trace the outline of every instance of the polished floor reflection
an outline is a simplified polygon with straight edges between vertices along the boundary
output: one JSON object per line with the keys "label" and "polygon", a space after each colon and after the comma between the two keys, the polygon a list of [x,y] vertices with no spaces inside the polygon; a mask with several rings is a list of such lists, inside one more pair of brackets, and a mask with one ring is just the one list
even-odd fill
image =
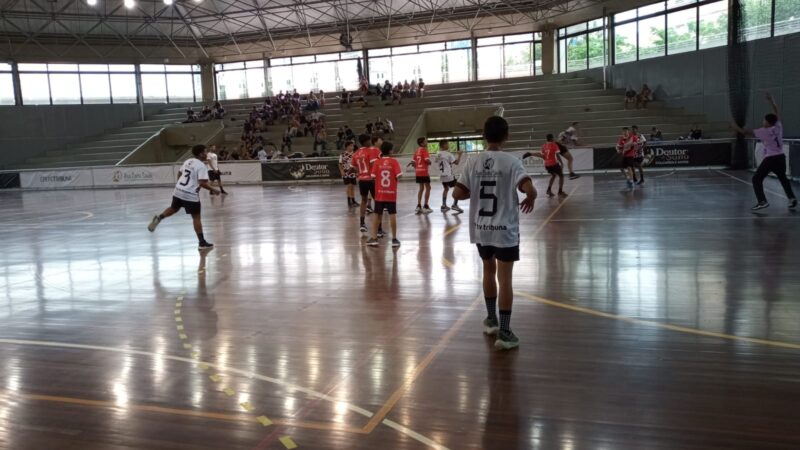
{"label": "polished floor reflection", "polygon": [[[484,311],[478,282],[479,260],[467,237],[466,215],[413,216],[415,185],[402,183],[399,219],[400,249],[363,247],[355,214],[347,210],[342,186],[231,187],[229,198],[203,198],[206,235],[218,247],[204,256],[198,252],[188,216],[176,214],[151,234],[144,229],[152,214],[168,205],[170,189],[0,193],[4,247],[0,263],[0,447],[12,449],[457,449],[571,449],[800,448],[800,230],[800,215],[787,210],[772,179],[768,181],[771,208],[756,216],[748,211],[754,200],[747,173],[711,171],[653,173],[644,187],[629,192],[618,175],[587,176],[567,184],[568,200],[538,199],[534,214],[523,218],[522,261],[515,267],[516,300],[512,326],[522,341],[519,351],[498,354],[480,331]],[[432,206],[438,206],[441,190],[435,185]]]}

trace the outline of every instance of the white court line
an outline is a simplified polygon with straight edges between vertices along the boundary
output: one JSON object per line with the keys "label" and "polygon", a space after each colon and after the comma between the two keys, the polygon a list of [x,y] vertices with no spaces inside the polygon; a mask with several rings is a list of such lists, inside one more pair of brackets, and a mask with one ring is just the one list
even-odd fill
{"label": "white court line", "polygon": [[[275,378],[244,370],[238,369],[215,363],[178,356],[139,350],[103,346],[45,341],[7,339],[0,339],[0,344],[37,346],[41,347],[62,348],[101,351],[132,355],[137,355],[155,358],[160,358],[192,364],[199,364],[203,363],[224,372],[233,373],[247,377],[279,385],[289,390],[303,393],[309,396],[327,401],[334,404],[345,405],[347,409],[368,418],[372,417],[374,413],[338,398],[332,397],[317,391]],[[416,432],[389,420],[383,420],[385,425],[398,431],[415,440],[438,450],[450,450],[440,445]]]}
{"label": "white court line", "polygon": [[[800,216],[745,216],[740,217],[652,217],[653,220],[660,221],[674,221],[697,220],[727,221],[730,220],[759,220],[768,219],[791,220],[800,220]],[[597,222],[612,221],[616,222],[623,221],[638,220],[638,217],[630,217],[626,218],[589,218],[555,219],[550,222]]]}

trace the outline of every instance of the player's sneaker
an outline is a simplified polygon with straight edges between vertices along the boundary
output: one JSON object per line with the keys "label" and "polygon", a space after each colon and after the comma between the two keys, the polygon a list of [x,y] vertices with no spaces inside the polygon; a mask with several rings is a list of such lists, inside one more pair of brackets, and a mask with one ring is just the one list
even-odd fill
{"label": "player's sneaker", "polygon": [[373,247],[377,247],[379,244],[378,240],[374,238],[370,238],[365,245]]}
{"label": "player's sneaker", "polygon": [[210,249],[214,247],[214,244],[213,244],[206,241],[199,243],[198,248],[200,250],[206,250]]}
{"label": "player's sneaker", "polygon": [[228,191],[227,193],[225,190],[220,190],[221,195],[228,195]]}
{"label": "player's sneaker", "polygon": [[641,179],[637,182],[636,183],[637,185],[641,185],[644,184],[644,179]]}
{"label": "player's sneaker", "polygon": [[558,194],[558,196],[564,198],[568,197],[568,194],[563,191],[559,191]]}
{"label": "player's sneaker", "polygon": [[454,211],[458,213],[462,213],[465,211],[457,205],[454,205],[450,208]]}
{"label": "player's sneaker", "polygon": [[356,202],[358,201],[353,200],[352,205],[350,206],[355,207],[360,207],[360,203]]}
{"label": "player's sneaker", "polygon": [[427,205],[422,208],[422,212],[425,214],[429,214],[433,212],[433,210]]}
{"label": "player's sneaker", "polygon": [[366,208],[366,212],[369,214],[372,214],[374,212],[372,208],[368,205]]}
{"label": "player's sneaker", "polygon": [[579,178],[581,176],[575,173],[570,173],[569,175],[569,179],[572,180]]}
{"label": "player's sneaker", "polygon": [[379,229],[377,233],[377,238],[379,239],[383,239],[381,238],[385,237],[385,233],[384,231]]}
{"label": "player's sneaker", "polygon": [[789,209],[794,209],[796,208],[798,204],[798,200],[796,199],[791,199],[789,203]]}
{"label": "player's sneaker", "polygon": [[629,179],[627,181],[627,185],[630,189],[631,188],[635,185],[634,184],[633,180]]}
{"label": "player's sneaker", "polygon": [[418,205],[415,209],[415,214],[421,214],[423,210],[422,211],[422,207]]}
{"label": "player's sneaker", "polygon": [[367,226],[365,224],[361,224],[360,228],[360,232],[362,233],[366,233],[368,230]]}
{"label": "player's sneaker", "polygon": [[756,205],[751,208],[752,211],[755,211],[767,208],[768,206],[769,208],[769,203],[765,201],[766,202],[760,202]]}
{"label": "player's sneaker", "polygon": [[484,334],[489,335],[496,335],[499,330],[499,323],[497,319],[491,319],[487,317],[487,318],[483,320]]}
{"label": "player's sneaker", "polygon": [[161,220],[157,214],[156,217],[155,215],[147,228],[150,232],[154,232],[156,228],[159,224]]}
{"label": "player's sneaker", "polygon": [[399,240],[397,239],[392,239],[392,247],[395,248],[400,247],[401,244]]}
{"label": "player's sneaker", "polygon": [[519,339],[515,336],[513,332],[509,330],[499,330],[497,336],[496,340],[494,344],[495,348],[499,350],[508,350],[519,347]]}
{"label": "player's sneaker", "polygon": [[554,197],[554,195],[551,190],[547,190],[546,193],[547,196],[550,197]]}
{"label": "player's sneaker", "polygon": [[441,212],[446,212],[450,210],[450,208],[445,205],[442,205],[440,209]]}

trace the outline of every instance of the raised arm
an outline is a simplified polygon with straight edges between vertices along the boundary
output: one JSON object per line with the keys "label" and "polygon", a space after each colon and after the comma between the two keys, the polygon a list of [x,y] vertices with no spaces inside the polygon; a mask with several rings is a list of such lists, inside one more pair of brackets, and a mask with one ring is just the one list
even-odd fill
{"label": "raised arm", "polygon": [[780,117],[780,110],[773,97],[770,93],[767,93],[766,96],[767,101],[769,102],[774,114],[779,117]]}

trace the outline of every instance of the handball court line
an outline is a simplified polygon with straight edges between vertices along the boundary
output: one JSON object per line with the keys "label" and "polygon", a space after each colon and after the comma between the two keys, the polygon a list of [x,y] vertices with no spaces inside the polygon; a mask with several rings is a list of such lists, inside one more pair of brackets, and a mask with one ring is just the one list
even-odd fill
{"label": "handball court line", "polygon": [[[460,330],[467,319],[483,298],[483,293],[479,292],[478,296],[441,338],[414,370],[374,415],[364,429],[369,433],[383,420],[405,394],[410,389],[423,373]],[[562,201],[556,207],[533,232],[532,237],[536,236],[552,219],[568,201],[569,196]],[[451,234],[459,228],[461,224],[457,224],[445,231],[444,236]],[[454,267],[455,263],[443,257],[442,262],[448,268]],[[570,196],[580,187],[579,183],[569,192]]]}
{"label": "handball court line", "polygon": [[[717,172],[725,176],[742,183],[753,187],[753,184],[734,175],[728,173],[721,170],[717,170]],[[765,186],[763,191],[771,193],[785,199],[788,199],[785,194],[786,193],[776,191],[769,188]]]}

